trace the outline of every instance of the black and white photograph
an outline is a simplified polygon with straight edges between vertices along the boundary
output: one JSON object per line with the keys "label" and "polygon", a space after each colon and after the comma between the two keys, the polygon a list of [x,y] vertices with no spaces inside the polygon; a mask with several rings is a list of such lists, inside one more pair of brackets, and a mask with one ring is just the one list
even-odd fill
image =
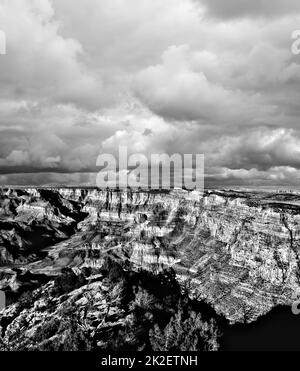
{"label": "black and white photograph", "polygon": [[20,353],[68,353],[94,354],[98,367],[126,368],[166,366],[198,368],[204,352],[300,351],[300,1],[293,0],[0,0],[0,355]]}

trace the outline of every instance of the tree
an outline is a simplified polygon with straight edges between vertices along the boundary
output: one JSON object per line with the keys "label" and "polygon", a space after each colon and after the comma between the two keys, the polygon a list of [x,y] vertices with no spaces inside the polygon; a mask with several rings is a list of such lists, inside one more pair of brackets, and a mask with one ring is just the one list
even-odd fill
{"label": "tree", "polygon": [[218,340],[219,335],[215,321],[205,322],[202,318],[201,314],[196,314],[195,312],[191,312],[188,318],[184,319],[183,308],[179,307],[178,311],[163,330],[160,329],[158,325],[155,325],[153,330],[149,333],[151,345],[154,351],[217,351],[219,347]]}

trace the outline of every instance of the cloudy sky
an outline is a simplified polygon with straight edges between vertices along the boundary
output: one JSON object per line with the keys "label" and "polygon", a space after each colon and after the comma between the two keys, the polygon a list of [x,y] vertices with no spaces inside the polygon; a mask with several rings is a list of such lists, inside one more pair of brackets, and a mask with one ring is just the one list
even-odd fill
{"label": "cloudy sky", "polygon": [[7,55],[0,55],[0,184],[93,184],[96,160],[99,153],[114,153],[119,145],[128,145],[131,152],[154,153],[204,153],[206,162],[206,180],[208,185],[287,185],[296,186],[300,184],[300,55],[292,55],[292,31],[300,29],[300,0],[41,0],[0,0],[0,27],[7,35]]}

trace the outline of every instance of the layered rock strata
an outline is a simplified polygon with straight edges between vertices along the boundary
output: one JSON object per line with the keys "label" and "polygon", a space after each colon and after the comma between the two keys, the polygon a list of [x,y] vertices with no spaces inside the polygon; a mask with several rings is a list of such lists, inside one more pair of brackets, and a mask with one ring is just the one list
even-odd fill
{"label": "layered rock strata", "polygon": [[[173,268],[183,289],[187,291],[190,297],[209,303],[217,313],[223,315],[232,323],[253,321],[278,305],[292,305],[294,294],[299,290],[300,216],[300,196],[293,194],[223,191],[207,191],[203,194],[176,190],[170,192],[124,191],[77,189],[64,189],[50,190],[24,189],[24,195],[13,197],[6,192],[2,198],[11,200],[3,202],[1,219],[6,220],[12,206],[17,214],[12,218],[18,222],[28,223],[32,220],[48,220],[56,225],[67,224],[75,219],[74,214],[80,213],[86,217],[76,220],[77,232],[70,238],[47,249],[47,258],[25,261],[21,268],[29,271],[33,274],[58,275],[62,268],[69,267],[79,271],[84,268],[101,269],[105,257],[109,256],[116,261],[127,262],[130,269],[137,270],[141,269],[150,271],[156,274],[167,268]],[[59,207],[47,209],[46,204],[53,203],[51,193],[59,196]],[[2,239],[10,233],[14,235],[13,227],[4,231]],[[1,251],[10,251],[2,243]],[[12,199],[18,205],[8,206],[12,204]],[[23,255],[19,247],[18,254]]]}

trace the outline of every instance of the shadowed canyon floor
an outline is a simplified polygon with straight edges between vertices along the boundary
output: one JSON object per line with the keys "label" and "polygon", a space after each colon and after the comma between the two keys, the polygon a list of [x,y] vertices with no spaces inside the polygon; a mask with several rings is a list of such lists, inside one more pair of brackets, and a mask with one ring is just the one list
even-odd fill
{"label": "shadowed canyon floor", "polygon": [[[183,312],[190,310],[202,313],[206,325],[212,317],[229,332],[232,324],[248,327],[278,307],[291,306],[299,289],[300,269],[300,196],[292,193],[228,191],[207,191],[203,194],[176,190],[170,192],[120,191],[89,189],[36,189],[25,188],[21,189],[3,189],[0,193],[0,290],[6,293],[7,307],[0,314],[0,322],[3,344],[17,344],[17,337],[22,349],[48,348],[59,349],[69,335],[59,321],[75,304],[74,322],[81,323],[78,342],[85,349],[94,342],[102,349],[111,349],[118,345],[109,343],[108,337],[120,337],[120,331],[125,331],[129,340],[120,346],[126,349],[154,349],[148,335],[159,321],[160,328],[166,325],[172,316],[177,315],[171,307],[184,306]],[[170,284],[174,291],[168,299],[159,296],[156,290],[167,289]],[[37,334],[45,326],[48,330],[47,339],[38,338]],[[211,338],[216,339],[214,326],[208,327]],[[213,341],[204,347],[214,351],[217,347]],[[67,290],[60,281],[63,276],[69,284]],[[129,326],[136,330],[129,334],[125,330]],[[150,281],[156,282],[153,289],[148,287]],[[115,290],[108,296],[111,286]],[[89,332],[88,341],[83,337]]]}

